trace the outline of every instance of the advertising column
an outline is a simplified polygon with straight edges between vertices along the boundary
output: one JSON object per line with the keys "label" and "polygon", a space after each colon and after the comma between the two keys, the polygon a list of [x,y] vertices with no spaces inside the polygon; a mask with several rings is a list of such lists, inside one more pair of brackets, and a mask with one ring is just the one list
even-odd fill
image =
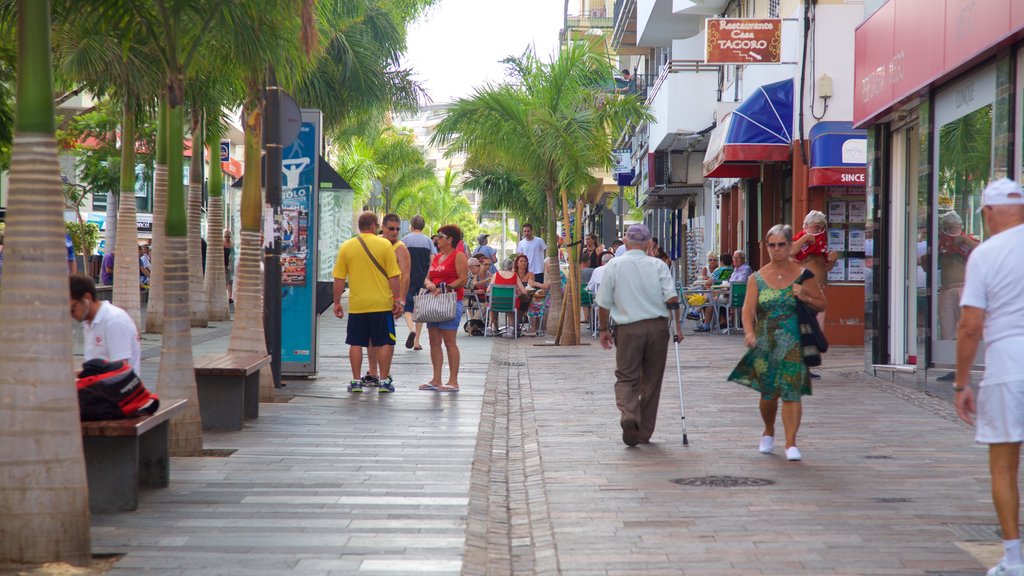
{"label": "advertising column", "polygon": [[282,155],[282,214],[280,236],[282,240],[281,258],[282,290],[281,356],[282,360],[282,374],[308,376],[316,373],[316,341],[315,300],[317,271],[316,202],[321,135],[321,114],[319,110],[302,110],[302,126],[298,135],[292,143],[284,148]]}

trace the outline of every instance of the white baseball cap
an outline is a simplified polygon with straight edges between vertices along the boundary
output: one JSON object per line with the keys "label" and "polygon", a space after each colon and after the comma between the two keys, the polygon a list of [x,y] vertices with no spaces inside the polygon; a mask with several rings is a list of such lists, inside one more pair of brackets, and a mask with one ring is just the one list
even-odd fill
{"label": "white baseball cap", "polygon": [[983,195],[983,206],[1004,205],[1024,205],[1024,192],[1018,183],[1010,179],[1003,178],[990,183],[984,190]]}

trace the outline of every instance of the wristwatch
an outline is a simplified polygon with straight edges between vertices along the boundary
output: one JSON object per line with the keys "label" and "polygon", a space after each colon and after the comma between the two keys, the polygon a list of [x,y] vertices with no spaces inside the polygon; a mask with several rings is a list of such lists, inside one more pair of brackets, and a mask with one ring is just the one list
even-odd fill
{"label": "wristwatch", "polygon": [[967,389],[967,387],[965,386],[958,386],[954,384],[953,386],[953,390],[956,392],[961,392]]}
{"label": "wristwatch", "polygon": [[608,328],[606,327],[598,327],[598,332],[603,332],[608,331]]}

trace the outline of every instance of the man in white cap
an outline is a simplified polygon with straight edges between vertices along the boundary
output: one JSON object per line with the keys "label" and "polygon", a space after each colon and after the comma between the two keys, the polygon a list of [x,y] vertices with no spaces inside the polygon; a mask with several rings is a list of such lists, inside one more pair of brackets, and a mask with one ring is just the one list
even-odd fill
{"label": "man in white cap", "polygon": [[[622,256],[614,257],[606,264],[596,300],[599,310],[598,328],[602,347],[609,351],[614,341],[616,348],[615,394],[617,406],[621,413],[620,421],[623,442],[631,447],[641,443],[648,443],[654,432],[670,334],[667,319],[671,316],[675,323],[675,333],[682,339],[678,297],[668,268],[659,260],[645,254],[651,243],[651,233],[645,225],[638,224],[630,227],[625,236],[627,250]],[[609,316],[616,322],[615,335],[609,331]]]}
{"label": "man in white cap", "polygon": [[[1019,505],[1018,474],[1021,446],[1024,439],[1024,357],[1019,353],[1024,346],[1024,249],[1024,193],[1018,183],[1004,178],[991,183],[983,192],[982,214],[991,236],[971,252],[960,302],[961,312],[957,335],[957,362],[954,388],[956,409],[961,418],[970,424],[977,415],[976,442],[988,444],[993,502],[1002,531],[1005,554],[1001,561],[987,572],[988,576],[1024,576],[1019,529]],[[977,399],[970,385],[970,372],[979,343],[983,336],[986,344],[986,362],[984,375],[977,389]]]}

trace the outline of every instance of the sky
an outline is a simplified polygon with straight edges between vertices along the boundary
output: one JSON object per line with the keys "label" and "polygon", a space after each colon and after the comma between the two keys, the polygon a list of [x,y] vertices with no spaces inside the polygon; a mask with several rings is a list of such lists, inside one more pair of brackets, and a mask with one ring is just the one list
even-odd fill
{"label": "sky", "polygon": [[443,103],[472,94],[473,88],[491,82],[502,81],[505,67],[499,61],[509,55],[520,55],[528,45],[534,44],[538,55],[547,62],[558,46],[558,34],[563,22],[564,0],[442,0],[409,28],[408,49],[402,65],[412,68],[434,103]]}

